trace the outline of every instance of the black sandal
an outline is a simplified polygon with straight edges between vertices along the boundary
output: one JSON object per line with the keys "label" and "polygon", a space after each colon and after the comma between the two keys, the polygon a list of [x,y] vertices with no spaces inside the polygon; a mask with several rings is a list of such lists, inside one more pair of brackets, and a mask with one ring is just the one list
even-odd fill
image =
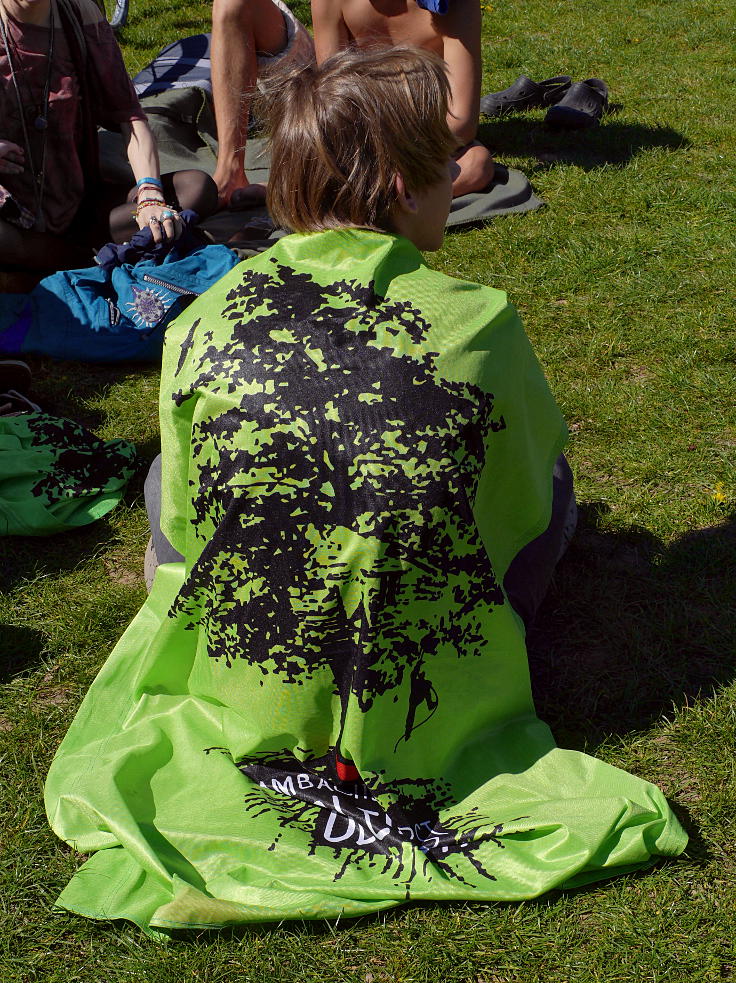
{"label": "black sandal", "polygon": [[561,128],[576,129],[586,128],[598,125],[602,116],[608,105],[608,87],[602,79],[592,78],[584,81],[573,83],[560,102],[549,109],[544,119],[548,125]]}
{"label": "black sandal", "polygon": [[570,76],[560,76],[544,80],[540,82],[535,82],[523,74],[507,89],[484,96],[480,102],[480,112],[487,116],[495,117],[522,110],[553,105],[561,100],[570,87],[572,80]]}

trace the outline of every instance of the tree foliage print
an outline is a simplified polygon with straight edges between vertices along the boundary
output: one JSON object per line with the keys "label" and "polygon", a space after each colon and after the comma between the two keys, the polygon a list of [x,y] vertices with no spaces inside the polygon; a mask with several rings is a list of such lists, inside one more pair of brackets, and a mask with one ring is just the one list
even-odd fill
{"label": "tree foliage print", "polygon": [[102,441],[78,423],[43,413],[30,413],[23,418],[32,436],[34,447],[50,450],[53,454],[53,462],[31,489],[32,494],[50,504],[66,499],[94,495],[117,489],[130,479],[135,469],[136,452],[133,445],[124,440]]}
{"label": "tree foliage print", "polygon": [[436,355],[422,347],[429,327],[418,308],[380,297],[372,285],[344,280],[327,286],[275,262],[270,273],[247,272],[229,295],[221,317],[232,325],[229,339],[215,343],[196,322],[182,346],[178,375],[182,387],[172,395],[179,406],[196,395],[208,394],[216,411],[195,423],[193,433],[193,524],[203,548],[170,612],[206,633],[209,655],[229,667],[240,658],[298,684],[328,666],[344,703],[352,695],[364,711],[378,696],[409,681],[405,739],[438,705],[430,671],[433,655],[450,651],[459,659],[481,654],[487,611],[504,600],[475,527],[471,506],[484,460],[486,435],[505,427],[504,419],[494,417],[493,396],[474,386],[442,380],[435,370]]}

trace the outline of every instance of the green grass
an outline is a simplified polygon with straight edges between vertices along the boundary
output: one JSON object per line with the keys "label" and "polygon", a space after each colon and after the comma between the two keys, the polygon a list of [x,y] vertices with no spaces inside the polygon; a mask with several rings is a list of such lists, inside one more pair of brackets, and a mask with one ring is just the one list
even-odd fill
{"label": "green grass", "polygon": [[[736,406],[734,106],[736,14],[727,0],[587,3],[508,0],[484,14],[485,91],[506,87],[522,71],[539,80],[565,71],[577,77],[603,76],[618,107],[597,132],[563,136],[544,130],[541,112],[483,124],[482,135],[502,160],[525,170],[549,208],[452,235],[431,262],[446,272],[504,288],[517,305],[573,432],[569,450],[581,505],[581,528],[558,574],[529,648],[539,710],[564,746],[583,748],[662,785],[692,836],[686,857],[597,887],[517,905],[413,906],[354,923],[301,925],[192,936],[161,947],[127,924],[97,924],[52,910],[53,900],[80,862],[46,826],[41,795],[44,774],[86,688],[144,597],[141,560],[147,534],[140,475],[110,518],[74,535],[0,542],[0,636],[1,674],[0,979],[6,983],[169,983],[173,981],[408,983],[610,983],[736,980],[736,689],[734,685],[736,584]],[[156,371],[36,363],[36,396],[52,410],[82,420],[102,436],[134,439],[145,462],[157,451]],[[206,29],[209,4],[134,2],[122,39],[131,72],[175,36]]]}

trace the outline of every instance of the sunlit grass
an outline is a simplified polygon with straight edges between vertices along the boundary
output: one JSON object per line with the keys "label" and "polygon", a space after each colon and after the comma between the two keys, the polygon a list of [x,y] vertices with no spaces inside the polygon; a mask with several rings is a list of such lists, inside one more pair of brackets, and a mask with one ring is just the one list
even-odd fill
{"label": "sunlit grass", "polygon": [[[735,232],[733,5],[722,0],[659,0],[635,7],[617,0],[584,4],[511,0],[484,13],[485,90],[505,88],[523,71],[537,80],[561,73],[606,79],[617,108],[595,132],[559,136],[544,129],[542,112],[483,124],[482,136],[503,160],[526,171],[548,208],[450,236],[432,263],[447,272],[505,289],[519,310],[572,430],[569,453],[581,504],[581,529],[560,569],[530,649],[538,707],[563,745],[584,748],[662,785],[692,835],[686,858],[576,893],[515,905],[416,906],[350,925],[292,925],[188,938],[162,948],[129,925],[94,923],[52,910],[54,899],[80,860],[53,837],[44,820],[41,791],[46,768],[86,688],[143,598],[142,555],[148,534],[139,475],[121,507],[90,529],[51,540],[6,540],[0,544],[0,653],[4,658],[0,730],[3,767],[0,857],[0,980],[47,983],[170,983],[178,980],[304,983],[507,983],[721,981],[735,978],[736,898],[736,700],[734,691],[736,540]],[[36,363],[36,397],[51,409],[81,420],[105,437],[121,436],[137,441],[145,462],[157,452],[156,371]],[[128,66],[134,73],[166,42],[207,28],[210,4],[134,2],[122,37]]]}

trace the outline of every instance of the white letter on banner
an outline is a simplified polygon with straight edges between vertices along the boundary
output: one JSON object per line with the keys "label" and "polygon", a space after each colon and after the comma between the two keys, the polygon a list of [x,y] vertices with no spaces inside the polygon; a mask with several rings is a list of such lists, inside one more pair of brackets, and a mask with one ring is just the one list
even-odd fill
{"label": "white letter on banner", "polygon": [[345,817],[347,822],[347,828],[345,834],[338,836],[334,836],[333,833],[335,823],[337,816],[336,812],[331,811],[325,827],[325,839],[332,843],[337,843],[342,842],[352,837],[355,831],[355,823],[353,819],[349,817]]}

